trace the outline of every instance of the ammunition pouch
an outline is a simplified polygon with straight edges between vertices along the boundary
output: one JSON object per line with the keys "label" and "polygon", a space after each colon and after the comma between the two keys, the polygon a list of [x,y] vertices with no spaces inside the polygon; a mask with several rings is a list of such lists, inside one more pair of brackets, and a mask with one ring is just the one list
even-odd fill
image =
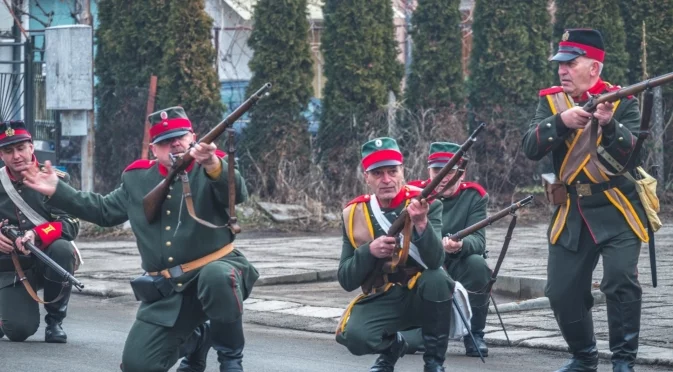
{"label": "ammunition pouch", "polygon": [[566,186],[563,182],[559,181],[553,173],[546,173],[541,175],[542,183],[545,190],[545,194],[547,201],[551,204],[555,206],[562,205],[566,203],[568,191]]}
{"label": "ammunition pouch", "polygon": [[142,275],[130,281],[131,286],[137,301],[148,303],[153,303],[169,295],[174,291],[169,279],[167,279],[162,276],[158,276]]}

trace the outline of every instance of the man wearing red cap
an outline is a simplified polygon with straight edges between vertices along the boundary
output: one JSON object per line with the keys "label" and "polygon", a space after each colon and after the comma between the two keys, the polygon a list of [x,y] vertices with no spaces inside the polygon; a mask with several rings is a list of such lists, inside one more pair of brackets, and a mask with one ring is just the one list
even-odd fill
{"label": "man wearing red cap", "polygon": [[[637,266],[641,244],[648,241],[646,216],[633,183],[625,177],[608,175],[626,165],[635,146],[640,117],[637,99],[630,96],[614,103],[599,104],[594,114],[584,111],[581,106],[592,96],[619,89],[600,78],[605,52],[601,32],[590,29],[569,29],[564,32],[557,54],[551,60],[558,62],[558,74],[562,85],[542,90],[537,110],[523,141],[523,149],[528,159],[539,160],[550,154],[555,174],[546,175],[549,199],[557,208],[552,218],[549,233],[548,279],[545,293],[548,298],[563,336],[573,354],[572,359],[558,371],[597,371],[598,357],[592,317],[593,298],[591,294],[593,269],[602,255],[604,272],[600,288],[606,295],[610,346],[614,371],[633,371],[638,347],[642,290],[637,277]],[[590,138],[592,117],[596,119],[598,127],[598,162],[591,159],[590,150],[597,145]]]}
{"label": "man wearing red cap", "polygon": [[403,157],[394,139],[384,137],[370,140],[362,146],[362,165],[366,182],[371,194],[363,195],[349,202],[343,212],[343,242],[341,259],[338,271],[338,281],[345,290],[352,291],[362,286],[369,277],[374,274],[381,260],[392,259],[397,242],[396,238],[387,236],[390,225],[405,208],[410,216],[406,241],[410,241],[407,262],[398,267],[396,273],[377,276],[371,291],[360,295],[349,305],[337,329],[337,341],[355,355],[381,354],[369,372],[392,372],[397,359],[404,355],[408,345],[400,331],[421,326],[424,348],[424,372],[442,372],[448,343],[454,282],[441,267],[444,260],[441,238],[441,203],[435,201],[430,205],[424,201],[420,202],[414,198],[419,195],[419,189],[404,185]]}
{"label": "man wearing red cap", "polygon": [[[230,229],[208,227],[189,216],[186,206],[189,195],[184,194],[178,180],[173,184],[161,208],[161,216],[150,224],[144,216],[143,197],[165,178],[174,158],[188,152],[195,160],[186,170],[195,212],[201,218],[213,224],[223,226],[229,221],[227,172],[222,171],[232,159],[222,159],[224,153],[216,152],[215,144],[195,143],[196,138],[190,121],[181,107],[172,107],[150,114],[151,149],[157,160],[139,160],[129,165],[123,173],[121,186],[106,196],[77,191],[54,178],[48,165],[45,172],[26,174],[26,183],[50,198],[48,204],[63,208],[84,219],[103,226],[114,226],[129,220],[137,240],[143,268],[151,280],[139,282],[134,291],[142,302],[125,344],[122,367],[124,372],[166,372],[186,353],[198,359],[183,361],[179,371],[204,371],[205,358],[211,344],[217,353],[221,371],[242,371],[244,340],[242,320],[243,304],[260,274],[233,245],[234,235]],[[235,179],[236,203],[247,200],[247,190],[243,179],[236,170]]]}
{"label": "man wearing red cap", "polygon": [[[49,257],[71,274],[74,273],[78,258],[75,248],[69,241],[76,239],[79,229],[79,221],[61,210],[46,204],[42,195],[24,185],[22,171],[40,167],[34,155],[34,149],[31,136],[22,121],[5,121],[0,124],[0,157],[5,165],[0,171],[0,226],[5,223],[15,226],[25,234],[15,242],[0,234],[0,338],[4,334],[12,341],[24,341],[38,330],[40,319],[38,298],[32,297],[31,292],[43,288],[46,314],[45,343],[67,343],[67,336],[61,326],[66,315],[72,286],[63,287],[61,276],[32,256],[23,245],[23,241],[30,241],[45,252]],[[15,255],[27,280],[23,281],[12,261],[12,255]],[[63,172],[57,172],[58,177],[68,179],[68,175]]]}
{"label": "man wearing red cap", "polygon": [[[437,198],[442,204],[442,227],[443,245],[446,255],[444,266],[451,278],[461,283],[468,292],[471,312],[471,331],[475,339],[479,352],[474,346],[472,339],[468,336],[462,337],[467,356],[480,357],[479,350],[484,357],[488,356],[488,348],[484,340],[484,330],[488,313],[490,293],[485,292],[491,276],[491,271],[485,260],[486,247],[485,236],[485,229],[481,229],[459,241],[450,240],[449,236],[487,218],[488,195],[482,186],[474,182],[463,182],[462,175],[458,182],[440,194]],[[431,144],[428,159],[428,170],[430,178],[426,180],[411,181],[409,184],[423,189],[450,160],[461,146],[450,142],[435,142]],[[417,348],[422,350],[422,343],[418,329],[402,332],[410,345],[410,352]],[[444,187],[455,174],[457,164],[438,186],[437,192],[442,191]]]}

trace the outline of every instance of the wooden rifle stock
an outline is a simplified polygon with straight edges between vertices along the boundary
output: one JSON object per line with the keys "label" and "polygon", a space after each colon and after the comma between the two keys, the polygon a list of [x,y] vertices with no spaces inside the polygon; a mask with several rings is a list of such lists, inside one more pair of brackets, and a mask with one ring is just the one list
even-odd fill
{"label": "wooden rifle stock", "polygon": [[466,228],[448,236],[452,240],[457,241],[461,240],[467,236],[485,227],[490,225],[495,222],[514,212],[525,205],[529,204],[533,201],[533,197],[534,196],[530,195],[512,204],[508,207]]}
{"label": "wooden rifle stock", "polygon": [[[188,151],[173,164],[165,179],[163,180],[143,198],[143,205],[145,216],[148,222],[151,223],[158,217],[161,207],[169,192],[169,186],[178,175],[187,169],[194,159]],[[198,143],[211,143],[217,139],[229,127],[245,113],[265,95],[265,91],[271,88],[271,83],[266,83],[262,87],[239,106],[221,122],[208,132]]]}

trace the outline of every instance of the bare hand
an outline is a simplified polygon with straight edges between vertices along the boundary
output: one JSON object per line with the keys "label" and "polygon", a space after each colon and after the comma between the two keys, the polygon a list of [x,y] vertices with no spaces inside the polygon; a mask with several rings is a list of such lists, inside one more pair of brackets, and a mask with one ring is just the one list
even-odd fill
{"label": "bare hand", "polygon": [[215,154],[216,145],[212,143],[211,144],[203,143],[197,143],[194,147],[190,149],[190,155],[194,158],[196,162],[204,166],[208,170],[208,168],[216,166],[219,160]]}
{"label": "bare hand", "polygon": [[612,102],[606,102],[598,105],[595,112],[594,112],[593,116],[597,119],[600,126],[604,126],[608,124],[611,120],[613,116],[613,110],[614,106]]}
{"label": "bare hand", "polygon": [[[0,252],[2,253],[9,254],[14,250],[14,246],[12,241],[4,235],[0,233]],[[5,221],[0,221],[0,227],[7,223],[6,219]]]}
{"label": "bare hand", "polygon": [[561,113],[561,119],[564,124],[567,128],[574,129],[582,129],[588,124],[592,117],[592,114],[586,111],[582,107],[576,106]]}
{"label": "bare hand", "polygon": [[36,167],[32,167],[29,169],[22,172],[21,173],[24,178],[24,184],[42,194],[47,196],[51,196],[55,193],[58,183],[58,178],[51,165],[50,161],[46,161],[45,166],[43,171],[41,171]]}
{"label": "bare hand", "polygon": [[455,241],[451,239],[448,237],[443,237],[442,241],[445,252],[452,254],[459,252],[462,248],[463,244],[463,241]]}
{"label": "bare hand", "polygon": [[416,230],[419,234],[422,234],[426,227],[428,221],[427,216],[429,209],[429,205],[425,199],[420,200],[412,199],[407,207],[407,211],[414,226]]}
{"label": "bare hand", "polygon": [[374,256],[378,258],[384,258],[391,257],[394,251],[396,243],[396,239],[393,237],[389,237],[384,235],[377,238],[370,243],[370,253]]}
{"label": "bare hand", "polygon": [[25,242],[29,242],[35,244],[35,239],[36,235],[34,231],[32,230],[27,230],[22,237],[18,237],[15,242],[16,246],[18,250],[19,251],[25,255],[27,255],[31,253],[24,245]]}

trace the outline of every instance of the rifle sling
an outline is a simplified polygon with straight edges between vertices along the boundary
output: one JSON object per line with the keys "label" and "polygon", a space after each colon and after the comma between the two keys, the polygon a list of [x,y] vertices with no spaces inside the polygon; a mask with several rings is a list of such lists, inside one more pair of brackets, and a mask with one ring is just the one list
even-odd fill
{"label": "rifle sling", "polygon": [[183,172],[180,176],[183,187],[183,195],[188,212],[191,217],[196,221],[201,224],[210,228],[217,229],[227,227],[230,225],[216,225],[202,219],[196,216],[194,207],[193,202],[191,190],[189,183],[189,179],[187,173]]}
{"label": "rifle sling", "polygon": [[62,298],[64,294],[63,290],[64,286],[57,297],[51,301],[45,301],[40,299],[36,292],[32,287],[27,278],[20,264],[18,255],[17,255],[16,251],[11,251],[11,257],[12,261],[20,281],[23,285],[33,300],[41,304],[47,304],[54,303],[58,301]]}

